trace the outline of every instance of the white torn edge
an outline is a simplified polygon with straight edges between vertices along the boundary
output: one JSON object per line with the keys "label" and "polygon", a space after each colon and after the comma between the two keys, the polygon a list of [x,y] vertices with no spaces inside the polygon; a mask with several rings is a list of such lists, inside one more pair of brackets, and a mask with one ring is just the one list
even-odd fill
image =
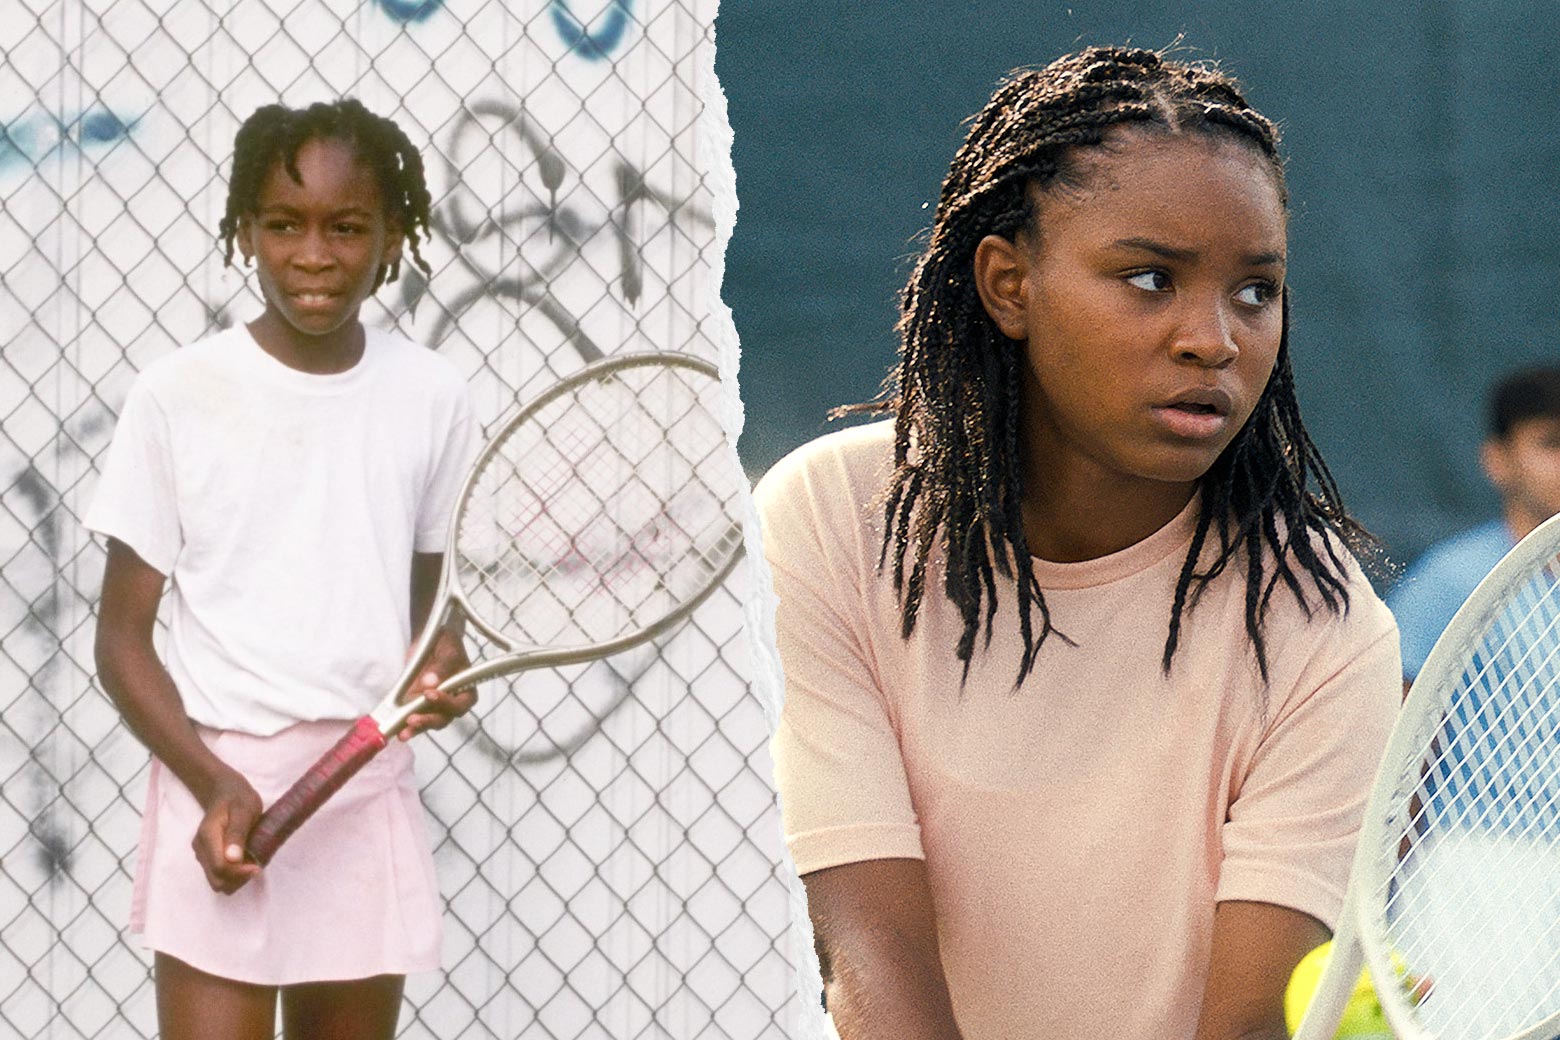
{"label": "white torn edge", "polygon": [[[722,299],[726,252],[736,221],[738,202],[732,153],[733,137],[726,99],[715,72],[715,23],[712,17],[701,51],[698,70],[701,111],[697,121],[696,141],[703,178],[711,193],[715,241],[707,316],[718,348],[721,399],[717,410],[728,439],[726,450],[734,454],[745,421],[739,386],[740,345],[731,310]],[[743,611],[752,664],[752,685],[760,700],[771,735],[775,728],[784,691],[783,676],[775,641],[775,597],[771,573],[763,552],[758,515],[750,490],[744,501],[743,530],[749,588]],[[785,853],[778,869],[789,890],[791,940],[794,944],[798,1035],[805,1040],[825,1040],[830,1034],[821,1004],[822,981],[805,894],[791,857]]]}

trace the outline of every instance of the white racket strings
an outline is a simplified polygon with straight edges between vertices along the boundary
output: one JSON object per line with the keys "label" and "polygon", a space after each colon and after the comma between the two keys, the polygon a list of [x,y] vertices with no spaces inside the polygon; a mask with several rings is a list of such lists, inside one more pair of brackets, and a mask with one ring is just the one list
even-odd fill
{"label": "white racket strings", "polygon": [[591,646],[651,625],[703,590],[731,556],[740,538],[735,505],[742,488],[739,472],[722,458],[724,431],[710,407],[716,380],[697,370],[669,365],[642,365],[583,379],[533,410],[498,441],[469,490],[456,537],[457,581],[474,616],[512,646]]}
{"label": "white racket strings", "polygon": [[1519,1035],[1560,1013],[1560,559],[1550,558],[1517,585],[1463,653],[1459,677],[1444,693],[1439,717],[1425,716],[1420,754],[1398,776],[1397,818],[1386,833],[1393,845],[1378,852],[1391,865],[1372,905],[1381,908],[1377,926],[1406,977],[1389,1000],[1418,985],[1420,994],[1412,1013],[1438,1040],[1490,1040]]}

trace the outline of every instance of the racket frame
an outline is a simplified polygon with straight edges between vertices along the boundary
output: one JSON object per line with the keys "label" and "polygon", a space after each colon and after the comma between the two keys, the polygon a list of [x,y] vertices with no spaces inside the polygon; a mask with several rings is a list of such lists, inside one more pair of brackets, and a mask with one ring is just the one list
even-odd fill
{"label": "racket frame", "polygon": [[[1362,963],[1368,966],[1381,1007],[1399,1040],[1438,1040],[1419,1020],[1415,1006],[1401,986],[1383,926],[1384,916],[1371,900],[1372,893],[1384,892],[1399,861],[1403,822],[1413,791],[1402,791],[1403,765],[1422,762],[1422,753],[1442,723],[1463,671],[1458,665],[1472,634],[1482,633],[1507,604],[1510,592],[1530,577],[1535,566],[1560,554],[1560,514],[1545,521],[1526,536],[1481,580],[1440,635],[1418,673],[1388,739],[1368,800],[1332,953],[1294,1040],[1332,1040]],[[1527,1029],[1499,1040],[1552,1040],[1560,1031],[1559,1011]]]}
{"label": "racket frame", "polygon": [[[437,605],[428,618],[390,694],[353,726],[337,745],[266,810],[249,837],[249,858],[264,864],[311,814],[406,726],[410,718],[429,707],[425,694],[402,701],[420,676],[439,637],[457,619],[469,623],[503,652],[499,656],[480,661],[442,680],[436,689],[446,692],[462,689],[492,678],[532,669],[564,667],[610,656],[650,641],[679,625],[725,582],[744,553],[740,522],[733,520],[729,534],[719,544],[730,547],[701,589],[652,622],[610,640],[559,648],[521,646],[478,616],[455,579],[458,555],[456,545],[466,506],[493,456],[504,447],[509,434],[546,406],[581,385],[633,367],[682,368],[719,382],[717,366],[694,356],[673,352],[632,352],[597,360],[554,384],[500,422],[470,466],[451,513],[439,583],[433,602]],[[289,808],[286,821],[279,825],[272,810],[289,801],[307,783],[313,783],[316,793],[306,800],[302,812]],[[463,639],[463,630],[457,627],[452,634]]]}
{"label": "racket frame", "polygon": [[625,369],[644,367],[681,368],[718,380],[717,366],[695,356],[672,352],[635,352],[612,356],[589,364],[566,379],[557,382],[499,424],[495,433],[471,465],[452,511],[439,586],[434,601],[443,605],[427,623],[390,696],[369,714],[388,741],[404,727],[409,718],[427,707],[428,699],[423,695],[404,702],[400,701],[413,686],[440,633],[454,618],[458,606],[461,618],[504,652],[500,656],[479,662],[441,681],[436,689],[449,693],[489,679],[530,669],[564,667],[614,655],[658,637],[679,624],[723,584],[744,552],[738,525],[732,550],[700,591],[651,624],[611,640],[565,648],[521,647],[478,615],[454,580],[459,521],[491,458],[504,447],[508,434],[543,408],[579,385]]}

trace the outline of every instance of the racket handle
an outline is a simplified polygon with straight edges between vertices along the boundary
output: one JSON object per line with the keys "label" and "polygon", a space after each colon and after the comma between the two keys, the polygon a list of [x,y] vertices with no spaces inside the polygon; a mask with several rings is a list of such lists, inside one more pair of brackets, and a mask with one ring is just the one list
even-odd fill
{"label": "racket handle", "polygon": [[291,834],[386,745],[386,739],[372,717],[363,717],[301,778],[264,812],[247,839],[246,850],[251,859],[264,867]]}

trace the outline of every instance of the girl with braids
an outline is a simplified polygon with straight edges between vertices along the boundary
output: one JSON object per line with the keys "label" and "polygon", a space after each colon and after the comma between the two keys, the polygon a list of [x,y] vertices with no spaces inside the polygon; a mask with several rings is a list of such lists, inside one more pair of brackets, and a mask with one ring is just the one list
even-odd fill
{"label": "girl with braids", "polygon": [[[428,231],[429,199],[419,155],[395,124],[347,100],[295,110],[274,104],[257,110],[237,132],[226,214],[219,227],[229,263],[237,251],[254,270],[266,306],[257,318],[163,357],[141,373],[124,406],[87,524],[109,544],[95,647],[101,683],[153,756],[130,922],[154,952],[158,1011],[163,1039],[273,1037],[279,994],[286,1037],[387,1038],[394,1034],[405,972],[439,967],[440,903],[407,746],[392,747],[353,779],[263,871],[244,857],[245,838],[263,808],[309,767],[393,682],[436,592],[446,520],[474,438],[464,379],[435,353],[360,322],[360,306],[381,284],[395,279],[405,249],[426,273],[418,245]],[[474,694],[439,695],[413,728],[437,728],[470,708]],[[459,634],[449,632],[422,681],[430,688],[465,661]],[[170,607],[164,657],[152,637],[166,582]]]}
{"label": "girl with braids", "polygon": [[1364,796],[1399,699],[1397,630],[1351,554],[1366,545],[1299,418],[1289,360],[1285,182],[1274,127],[1223,73],[1142,50],[1090,49],[1008,77],[974,120],[945,180],[929,239],[904,292],[898,375],[874,407],[892,418],[820,438],[778,464],[756,489],[778,600],[775,628],[786,688],[774,749],[788,845],[805,883],[832,1012],[844,1038],[1277,1038],[1285,1035],[1282,990],[1300,957],[1325,939],[1338,913]]}

